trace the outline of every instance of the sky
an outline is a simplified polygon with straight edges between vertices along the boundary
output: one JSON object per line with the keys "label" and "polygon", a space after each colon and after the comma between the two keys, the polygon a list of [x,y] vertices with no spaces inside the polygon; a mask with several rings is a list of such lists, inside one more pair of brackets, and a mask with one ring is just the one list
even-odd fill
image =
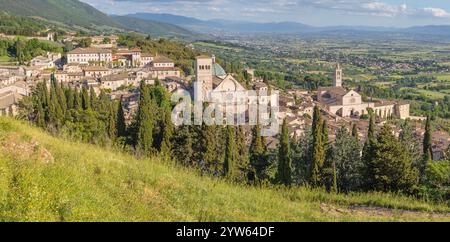
{"label": "sky", "polygon": [[164,13],[187,16],[202,19],[216,19],[239,20],[257,22],[273,22],[292,21],[317,26],[335,26],[340,25],[402,27],[421,25],[450,25],[450,0],[81,0],[108,14],[116,14],[120,15],[139,12]]}

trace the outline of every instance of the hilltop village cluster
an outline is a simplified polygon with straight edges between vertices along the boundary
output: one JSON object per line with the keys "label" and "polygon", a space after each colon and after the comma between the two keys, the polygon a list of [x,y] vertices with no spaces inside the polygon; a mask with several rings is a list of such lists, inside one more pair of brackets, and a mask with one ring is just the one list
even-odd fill
{"label": "hilltop village cluster", "polygon": [[[58,82],[75,87],[92,87],[98,94],[101,89],[108,90],[111,99],[122,100],[126,111],[125,115],[127,120],[131,120],[138,107],[139,93],[139,85],[143,80],[148,84],[153,84],[157,81],[166,87],[168,92],[173,93],[181,89],[188,90],[194,95],[195,85],[201,84],[196,95],[197,101],[207,102],[212,93],[219,94],[228,92],[253,90],[259,93],[277,90],[275,86],[270,86],[254,75],[254,69],[245,69],[252,78],[250,85],[245,85],[237,81],[232,73],[227,73],[216,61],[214,56],[197,56],[195,63],[195,76],[186,76],[176,67],[175,62],[164,55],[145,53],[138,48],[131,49],[117,46],[117,36],[93,36],[91,48],[77,48],[67,53],[65,57],[58,53],[49,53],[45,56],[39,56],[30,61],[27,66],[0,66],[0,115],[18,115],[18,102],[25,96],[29,96],[36,83],[45,80],[50,80],[52,74]],[[337,64],[334,76],[333,87],[321,87],[315,92],[298,89],[280,91],[280,111],[277,117],[280,123],[287,118],[291,135],[298,137],[304,134],[311,123],[314,107],[319,105],[325,118],[329,120],[330,130],[334,131],[345,125],[349,126],[354,123],[358,124],[363,139],[369,123],[361,118],[368,115],[369,110],[373,110],[381,124],[389,118],[408,119],[422,119],[410,116],[410,107],[408,103],[379,100],[371,102],[364,102],[362,97],[356,90],[348,90],[342,86],[343,82],[343,69]],[[440,147],[448,147],[449,135],[439,134],[436,148],[436,152],[441,151]],[[275,148],[278,140],[274,137],[268,139],[269,148]],[[424,131],[419,126],[416,131],[421,136]],[[108,37],[108,44],[104,44],[104,39]],[[401,131],[396,128],[397,135]],[[331,140],[335,132],[331,132]]]}

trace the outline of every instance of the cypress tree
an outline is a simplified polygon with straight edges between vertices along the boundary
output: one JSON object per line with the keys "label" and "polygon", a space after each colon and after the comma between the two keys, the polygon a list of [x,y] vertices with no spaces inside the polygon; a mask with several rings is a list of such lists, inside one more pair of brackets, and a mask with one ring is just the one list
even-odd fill
{"label": "cypress tree", "polygon": [[353,137],[357,140],[359,141],[359,134],[357,126],[357,124],[353,124],[352,129],[352,135],[351,133],[352,137]]}
{"label": "cypress tree", "polygon": [[235,134],[236,132],[235,128],[231,126],[227,126],[226,130],[227,130],[226,146],[225,151],[225,156],[223,165],[224,165],[223,169],[225,177],[229,178],[229,179],[233,180],[236,178],[237,170],[237,155]]}
{"label": "cypress tree", "polygon": [[327,150],[328,145],[329,141],[328,126],[327,120],[323,120],[322,127],[322,137],[325,148]]}
{"label": "cypress tree", "polygon": [[433,160],[432,141],[431,119],[430,115],[429,114],[426,121],[425,132],[423,142],[423,154],[424,154],[423,158],[423,162],[419,168],[420,174],[423,175],[426,167],[429,162]]}
{"label": "cypress tree", "polygon": [[284,119],[282,127],[282,132],[280,142],[278,157],[278,170],[276,178],[277,182],[286,186],[290,186],[292,183],[292,161],[290,144],[288,127],[286,118]]}
{"label": "cypress tree", "polygon": [[186,166],[192,167],[196,165],[193,158],[194,153],[193,148],[193,136],[191,131],[191,127],[186,125],[181,125],[183,126],[178,127],[176,132],[174,133],[173,142],[173,146],[172,153],[175,160]]}
{"label": "cypress tree", "polygon": [[91,85],[89,92],[90,102],[89,101],[90,105],[90,106],[92,110],[101,111],[96,108],[97,106],[97,94],[96,94],[94,89]]}
{"label": "cypress tree", "polygon": [[81,105],[83,110],[86,110],[91,109],[90,98],[88,91],[86,87],[83,87],[82,90],[81,96],[82,100]]}
{"label": "cypress tree", "polygon": [[328,191],[336,193],[337,191],[337,177],[336,162],[333,156],[333,148],[329,142],[329,138],[328,131],[329,133],[327,120],[323,120],[322,131],[322,141],[324,146],[325,158],[324,164],[322,169],[321,172],[322,184],[326,185],[326,187]]}
{"label": "cypress tree", "polygon": [[60,124],[62,124],[63,120],[63,114],[60,103],[58,99],[57,89],[57,85],[51,85],[50,95],[49,114],[49,118],[50,122],[55,128],[59,128]]}
{"label": "cypress tree", "polygon": [[408,152],[407,152],[409,157],[412,162],[413,166],[419,170],[420,170],[421,165],[423,160],[421,156],[421,152],[420,143],[413,133],[413,129],[410,120],[405,120],[401,125],[401,131],[399,135],[399,139],[400,141],[405,147]]}
{"label": "cypress tree", "polygon": [[32,101],[33,99],[33,104],[35,112],[35,120],[34,120],[37,126],[40,127],[44,128],[46,125],[46,116],[45,109],[46,105],[45,96],[46,96],[44,92],[45,90],[43,86],[46,84],[42,82],[37,84],[35,92],[33,94]]}
{"label": "cypress tree", "polygon": [[244,126],[241,125],[237,130],[236,147],[237,147],[238,159],[237,158],[239,171],[238,180],[242,181],[246,181],[248,178],[247,176],[251,169],[250,164],[248,148],[245,135]]}
{"label": "cypress tree", "polygon": [[39,127],[44,128],[46,126],[45,121],[45,113],[43,108],[41,104],[38,104],[36,107],[36,125]]}
{"label": "cypress tree", "polygon": [[154,100],[151,97],[150,92],[150,88],[142,81],[140,90],[141,90],[139,103],[139,107],[137,115],[137,129],[136,140],[137,150],[146,156],[150,156],[154,153],[153,142],[153,138],[154,120],[156,104]]}
{"label": "cypress tree", "polygon": [[336,161],[332,160],[332,181],[331,192],[334,193],[338,193],[337,175],[337,173]]}
{"label": "cypress tree", "polygon": [[74,93],[71,87],[69,87],[65,89],[65,94],[67,102],[67,109],[69,110],[74,109],[75,99]]}
{"label": "cypress tree", "polygon": [[170,109],[166,108],[164,108],[164,118],[162,123],[162,127],[161,131],[163,132],[162,137],[161,149],[161,153],[166,156],[170,156],[172,147],[172,143],[173,129],[174,129],[173,124],[171,118],[171,113]]}
{"label": "cypress tree", "polygon": [[258,182],[266,179],[265,172],[268,166],[268,164],[266,160],[265,153],[266,148],[264,147],[263,140],[261,136],[261,132],[259,119],[254,127],[252,133],[252,140],[250,148],[250,160],[251,170],[249,174],[249,180],[253,182]]}
{"label": "cypress tree", "polygon": [[62,83],[59,85],[54,75],[55,74],[52,74],[51,79],[52,87],[55,91],[57,98],[62,114],[65,114],[67,109],[67,103],[63,89]]}
{"label": "cypress tree", "polygon": [[108,135],[113,144],[114,143],[117,136],[116,121],[116,116],[114,111],[114,107],[112,103],[111,102],[108,118],[108,127],[107,125],[108,131]]}
{"label": "cypress tree", "polygon": [[81,95],[77,87],[76,87],[74,91],[74,103],[73,107],[78,110],[82,109],[82,100]]}
{"label": "cypress tree", "polygon": [[375,146],[377,142],[375,135],[375,123],[374,119],[375,119],[374,115],[371,115],[370,118],[368,131],[368,135],[363,148],[362,157],[362,162],[363,164],[361,173],[365,179],[364,182],[364,186],[365,190],[370,190],[376,178],[376,175],[374,170],[375,168],[373,163],[375,154]]}
{"label": "cypress tree", "polygon": [[218,139],[217,141],[218,130],[217,126],[213,125],[209,126],[210,125],[203,124],[200,130],[199,139],[196,143],[196,148],[199,165],[202,171],[215,175],[217,175],[219,171],[219,164],[220,154],[217,153],[217,146]]}
{"label": "cypress tree", "polygon": [[316,187],[322,185],[322,178],[321,174],[323,166],[325,162],[325,146],[323,142],[323,137],[324,137],[322,129],[323,128],[323,124],[320,112],[320,108],[317,106],[315,106],[314,110],[312,130],[313,141],[312,142],[310,162],[310,181],[311,185]]}
{"label": "cypress tree", "polygon": [[122,100],[121,98],[118,104],[117,115],[116,120],[116,124],[117,136],[120,137],[124,137],[127,135],[126,131],[126,127],[125,116],[123,108]]}

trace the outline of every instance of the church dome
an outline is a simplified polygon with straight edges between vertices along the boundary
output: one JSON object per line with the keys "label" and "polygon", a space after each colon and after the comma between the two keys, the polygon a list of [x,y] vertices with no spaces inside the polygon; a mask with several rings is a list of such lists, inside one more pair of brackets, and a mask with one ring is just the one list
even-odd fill
{"label": "church dome", "polygon": [[227,75],[226,72],[219,64],[215,63],[213,66],[213,75],[219,77],[223,77]]}

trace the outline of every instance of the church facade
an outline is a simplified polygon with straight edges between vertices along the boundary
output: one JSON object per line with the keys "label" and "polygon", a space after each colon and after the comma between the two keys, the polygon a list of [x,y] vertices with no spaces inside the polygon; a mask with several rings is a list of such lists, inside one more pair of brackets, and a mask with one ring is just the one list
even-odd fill
{"label": "church facade", "polygon": [[406,119],[410,117],[410,105],[406,103],[382,101],[378,102],[363,102],[362,97],[360,94],[353,90],[348,90],[342,87],[343,75],[343,71],[339,64],[338,64],[335,71],[333,87],[319,87],[317,95],[317,101],[330,112],[341,117],[349,117],[356,118],[367,114],[371,108],[377,116],[377,117],[382,118],[396,117],[402,119]]}
{"label": "church facade", "polygon": [[[195,81],[193,86],[194,90],[194,101],[196,102],[214,104],[216,109],[225,114],[230,119],[249,118],[250,116],[251,108],[259,104],[262,105],[269,105],[269,97],[267,93],[260,91],[248,90],[234,78],[231,74],[227,74],[225,70],[216,62],[214,56],[197,56],[195,64]],[[269,119],[270,115],[265,112],[260,112],[259,114],[264,121]],[[252,115],[255,110],[252,109]]]}

